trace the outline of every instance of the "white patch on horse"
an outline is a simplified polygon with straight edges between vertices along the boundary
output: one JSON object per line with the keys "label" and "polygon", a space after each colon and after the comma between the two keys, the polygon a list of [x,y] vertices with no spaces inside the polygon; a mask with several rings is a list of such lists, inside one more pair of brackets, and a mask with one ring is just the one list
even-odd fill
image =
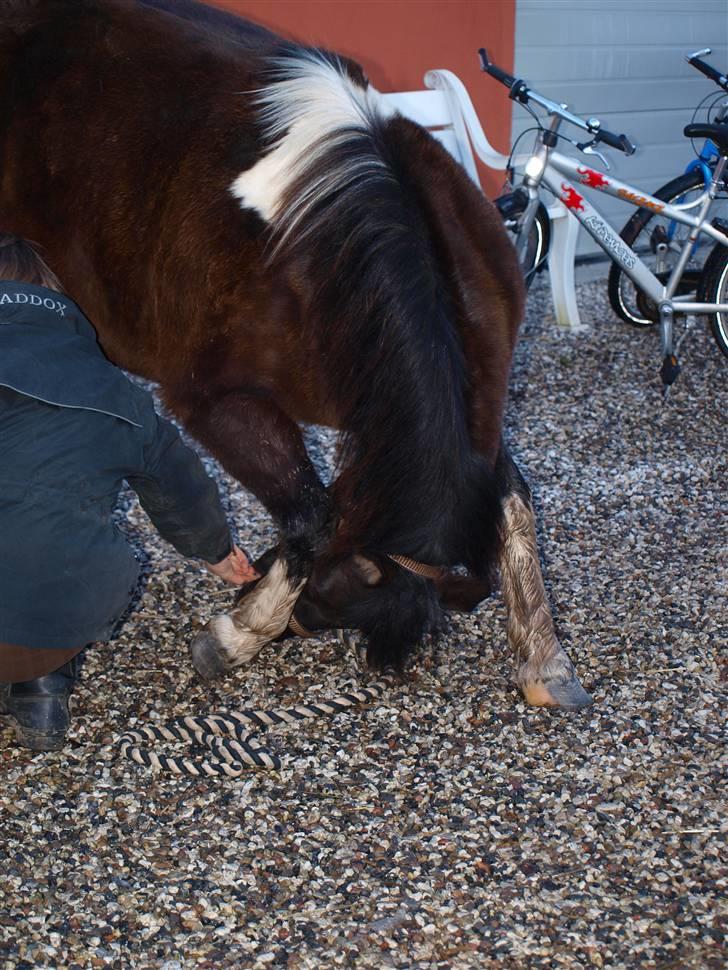
{"label": "white patch on horse", "polygon": [[293,582],[289,579],[285,560],[277,559],[267,574],[241,602],[240,606],[228,614],[220,614],[209,621],[209,628],[220,644],[230,666],[237,666],[250,660],[269,642],[286,630],[294,605],[306,581]]}
{"label": "white patch on horse", "polygon": [[354,164],[350,159],[346,164],[334,166],[309,186],[287,211],[283,211],[283,200],[290,185],[325,151],[350,139],[353,129],[370,128],[375,118],[386,118],[396,113],[373,87],[361,87],[351,79],[342,66],[337,66],[319,54],[304,51],[297,59],[280,61],[287,77],[257,93],[267,137],[275,147],[233,182],[231,191],[244,208],[254,208],[268,223],[284,219],[291,226],[305,215],[318,201],[355,181],[386,171],[385,163],[371,152]]}

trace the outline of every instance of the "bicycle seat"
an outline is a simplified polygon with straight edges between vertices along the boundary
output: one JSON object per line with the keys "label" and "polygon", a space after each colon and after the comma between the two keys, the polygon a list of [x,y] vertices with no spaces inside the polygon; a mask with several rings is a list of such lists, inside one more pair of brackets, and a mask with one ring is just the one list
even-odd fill
{"label": "bicycle seat", "polygon": [[728,125],[721,124],[695,123],[686,125],[683,132],[686,137],[695,139],[706,138],[714,142],[718,147],[722,155],[728,155]]}

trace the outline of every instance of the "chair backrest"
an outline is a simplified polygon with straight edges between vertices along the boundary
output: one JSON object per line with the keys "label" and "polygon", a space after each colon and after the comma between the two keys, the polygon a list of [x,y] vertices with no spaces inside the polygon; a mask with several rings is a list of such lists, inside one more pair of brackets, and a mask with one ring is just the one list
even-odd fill
{"label": "chair backrest", "polygon": [[[460,79],[450,71],[441,69],[427,72],[423,80],[427,90],[384,94],[388,103],[403,115],[427,128],[463,166],[475,183],[482,189],[475,161],[476,157],[490,168],[502,171],[508,166],[508,158],[494,149],[486,137],[468,93]],[[557,198],[546,203],[552,232],[549,256],[550,281],[557,320],[560,325],[576,330],[581,329],[574,285],[574,262],[579,224]],[[524,163],[527,156],[517,156],[513,161],[516,167]]]}
{"label": "chair backrest", "polygon": [[480,182],[471,146],[466,134],[456,122],[450,103],[444,92],[431,90],[415,91],[384,94],[385,100],[402,115],[428,129],[465,169],[472,179],[480,186]]}
{"label": "chair backrest", "polygon": [[504,170],[508,159],[493,149],[486,137],[466,89],[458,77],[448,70],[431,70],[425,75],[424,80],[427,90],[384,94],[385,100],[403,115],[427,128],[462,165],[476,184],[482,188],[478,174],[475,155],[488,167]]}

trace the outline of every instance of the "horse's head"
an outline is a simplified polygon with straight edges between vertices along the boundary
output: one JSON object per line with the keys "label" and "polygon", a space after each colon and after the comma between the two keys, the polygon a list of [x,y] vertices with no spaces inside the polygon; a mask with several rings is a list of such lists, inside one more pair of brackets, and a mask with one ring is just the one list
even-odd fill
{"label": "horse's head", "polygon": [[388,663],[399,667],[407,654],[426,634],[437,632],[441,616],[436,592],[431,581],[408,570],[386,556],[355,554],[350,555],[324,556],[316,560],[310,576],[296,604],[290,625],[292,630],[300,634],[339,628],[360,630],[366,635],[368,661],[371,666],[381,667]]}
{"label": "horse's head", "polygon": [[[365,634],[367,645],[367,661],[374,667],[402,663],[408,652],[428,634],[438,632],[442,609],[470,610],[490,592],[490,583],[455,574],[402,557],[372,554],[352,553],[334,555],[325,553],[317,558],[307,582],[296,603],[289,625],[290,632],[302,636],[310,636],[324,630],[339,629],[358,629]],[[264,576],[279,553],[276,547],[255,562],[255,569]],[[250,587],[243,587],[241,597]]]}
{"label": "horse's head", "polygon": [[[380,668],[388,664],[400,667],[408,652],[427,634],[437,631],[441,615],[437,594],[432,581],[417,574],[385,555],[343,554],[324,553],[315,559],[309,578],[296,602],[289,626],[290,631],[300,636],[310,636],[324,630],[343,629],[357,629],[365,634],[367,645],[367,659],[370,665]],[[255,561],[255,569],[263,578],[281,554],[277,546]],[[239,589],[236,600],[242,602],[258,580]]]}

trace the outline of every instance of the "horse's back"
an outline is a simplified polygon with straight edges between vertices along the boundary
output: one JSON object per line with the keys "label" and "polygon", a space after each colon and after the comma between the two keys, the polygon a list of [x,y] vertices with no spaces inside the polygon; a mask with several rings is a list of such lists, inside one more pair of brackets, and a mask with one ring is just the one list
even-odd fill
{"label": "horse's back", "polygon": [[[429,326],[441,326],[431,339],[447,342],[454,321],[478,385],[492,388],[484,439],[489,453],[496,447],[502,403],[520,309],[520,282],[513,252],[494,210],[444,149],[420,128],[390,113],[352,65],[283,41],[262,28],[190,0],[47,0],[5,1],[0,92],[3,213],[10,226],[41,243],[62,280],[99,327],[104,348],[117,363],[161,381],[183,380],[193,370],[224,382],[250,384],[249,362],[255,362],[257,381],[276,390],[290,415],[312,421],[318,416],[303,409],[320,379],[313,340],[338,341],[342,317],[361,318],[362,337],[339,342],[345,372],[360,373],[363,347],[424,340]],[[313,200],[309,233],[304,221],[295,223],[301,265],[292,272],[269,266],[267,243],[287,194],[297,220],[302,210],[297,199]],[[285,122],[277,142],[265,124],[265,107],[255,95],[267,84]],[[308,165],[308,156],[339,165],[339,175],[321,181],[335,190],[326,198],[309,189],[321,172]],[[337,309],[325,338],[318,297],[327,286]],[[412,319],[412,334],[392,332],[404,324],[388,319],[398,300]],[[313,125],[299,159],[287,155],[286,141],[294,144],[308,119]],[[283,52],[296,73],[293,86],[275,79]],[[296,403],[286,373],[289,359],[297,361]],[[419,289],[403,278],[406,265],[422,280]],[[272,179],[266,177],[278,155],[283,162]],[[307,186],[290,176],[293,169],[310,179]],[[347,250],[355,254],[347,271],[341,270]],[[384,308],[378,318],[371,309],[376,297]],[[322,135],[332,149],[321,150]]]}
{"label": "horse's back", "polygon": [[137,0],[140,6],[152,8],[170,14],[194,26],[196,30],[236,44],[251,51],[259,50],[263,47],[277,44],[281,41],[275,34],[260,25],[241,17],[229,13],[219,8],[194,0]]}

